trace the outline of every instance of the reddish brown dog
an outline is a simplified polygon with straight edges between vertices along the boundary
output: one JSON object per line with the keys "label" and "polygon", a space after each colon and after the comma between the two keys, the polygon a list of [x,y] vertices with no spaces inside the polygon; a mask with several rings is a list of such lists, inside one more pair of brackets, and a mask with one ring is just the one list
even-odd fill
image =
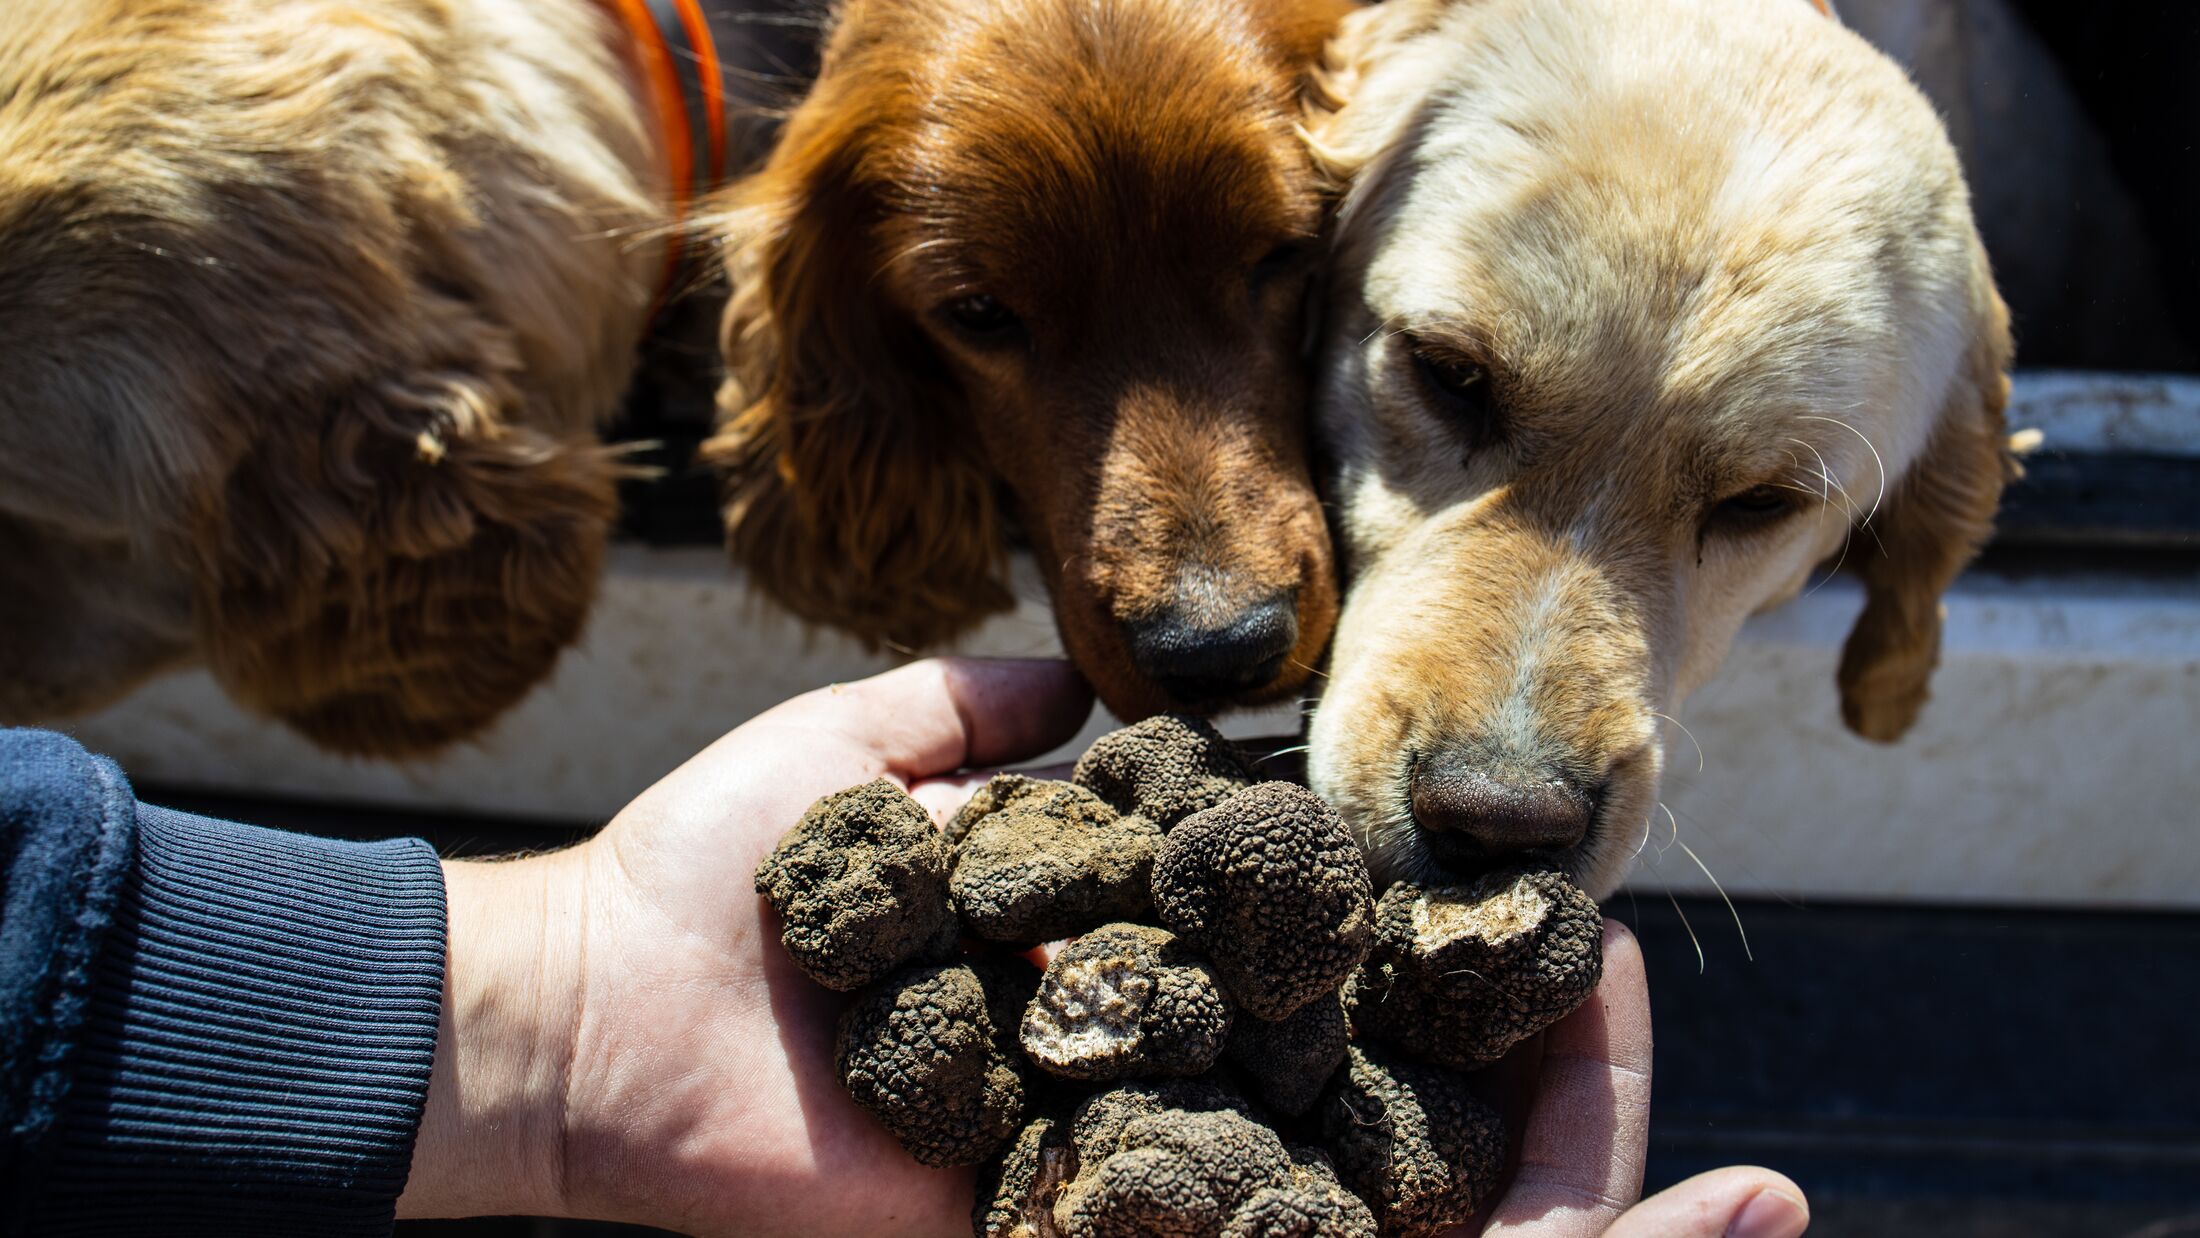
{"label": "reddish brown dog", "polygon": [[889,646],[933,645],[1011,603],[1005,568],[1012,522],[1030,539],[1049,584],[1065,645],[1113,710],[1126,715],[1276,697],[1301,684],[1329,638],[1336,606],[1331,547],[1304,456],[1302,314],[1320,208],[1315,175],[1293,125],[1308,69],[1345,5],[1341,0],[854,0],[843,9],[816,82],[763,172],[740,188],[727,215],[735,296],[724,331],[730,373],[709,458],[725,471],[729,545],[765,590],[799,615]]}

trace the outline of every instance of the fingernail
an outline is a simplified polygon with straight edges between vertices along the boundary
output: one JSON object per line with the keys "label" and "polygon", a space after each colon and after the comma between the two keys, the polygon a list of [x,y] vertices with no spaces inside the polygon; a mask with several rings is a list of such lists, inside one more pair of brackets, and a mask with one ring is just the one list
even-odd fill
{"label": "fingernail", "polygon": [[1807,1208],[1801,1200],[1780,1190],[1769,1188],[1759,1191],[1731,1221],[1725,1232],[1725,1238],[1799,1238],[1807,1228],[1809,1220]]}

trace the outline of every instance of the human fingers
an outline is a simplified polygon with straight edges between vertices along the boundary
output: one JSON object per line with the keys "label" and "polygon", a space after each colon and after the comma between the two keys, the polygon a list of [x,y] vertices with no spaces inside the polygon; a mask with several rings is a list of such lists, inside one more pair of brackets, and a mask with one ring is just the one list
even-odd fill
{"label": "human fingers", "polygon": [[1015,772],[1042,779],[1067,780],[1072,772],[1072,765],[1057,764],[1043,767],[1006,771],[998,769],[983,769],[917,780],[908,787],[911,796],[927,809],[937,823],[944,826],[975,792],[993,777],[1002,772]]}
{"label": "human fingers", "polygon": [[1809,1224],[1808,1205],[1800,1188],[1784,1175],[1756,1166],[1731,1166],[1696,1175],[1645,1200],[1622,1216],[1607,1232],[1607,1238],[1800,1238]]}
{"label": "human fingers", "polygon": [[1091,710],[1091,691],[1068,663],[1053,659],[943,658],[920,661],[858,682],[816,690],[760,716],[754,725],[761,730],[784,728],[822,730],[841,737],[877,764],[879,771],[912,780],[980,765],[1004,763],[1035,756],[1073,737]]}
{"label": "human fingers", "polygon": [[1587,1003],[1546,1032],[1536,1096],[1523,1133],[1519,1169],[1492,1213],[1486,1233],[1534,1238],[1571,1238],[1602,1234],[1639,1198],[1646,1145],[1650,1095],[1651,1027],[1647,986],[1640,946],[1624,925],[1605,920],[1603,978]]}

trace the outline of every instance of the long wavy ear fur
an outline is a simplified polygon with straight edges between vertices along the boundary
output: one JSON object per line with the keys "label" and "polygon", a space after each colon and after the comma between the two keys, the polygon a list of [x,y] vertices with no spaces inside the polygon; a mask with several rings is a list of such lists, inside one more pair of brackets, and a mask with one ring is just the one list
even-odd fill
{"label": "long wavy ear fur", "polygon": [[767,594],[803,619],[843,629],[872,646],[915,648],[938,644],[1013,603],[1005,578],[1005,537],[996,482],[962,418],[953,413],[949,381],[916,325],[882,299],[875,202],[856,175],[867,110],[850,101],[835,115],[798,116],[768,167],[741,189],[727,220],[732,297],[722,329],[729,376],[719,395],[719,428],[702,455],[720,473],[729,552]]}
{"label": "long wavy ear fur", "polygon": [[275,429],[256,443],[197,521],[198,633],[212,671],[239,701],[280,718],[325,747],[363,755],[398,756],[426,753],[484,728],[539,681],[579,633],[594,595],[616,506],[617,459],[594,440],[566,442],[506,422],[514,394],[490,364],[467,363],[386,381]]}
{"label": "long wavy ear fur", "polygon": [[1866,581],[1867,601],[1845,645],[1837,677],[1844,721],[1856,734],[1880,742],[1894,742],[1911,727],[1928,697],[1928,682],[1940,656],[1943,592],[1988,540],[2004,486],[2020,474],[2008,447],[2005,420],[2012,349],[2006,308],[1993,289],[1982,255],[1978,261],[1983,298],[1967,363],[1960,373],[1924,452],[1896,486],[1874,526],[1877,540],[1852,557],[1850,566]]}

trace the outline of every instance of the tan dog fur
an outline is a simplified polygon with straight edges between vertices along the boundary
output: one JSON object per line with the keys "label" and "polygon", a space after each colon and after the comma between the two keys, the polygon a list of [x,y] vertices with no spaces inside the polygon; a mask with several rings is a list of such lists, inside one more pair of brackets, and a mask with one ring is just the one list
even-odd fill
{"label": "tan dog fur", "polygon": [[663,224],[656,138],[629,86],[620,33],[591,0],[9,0],[0,11],[0,500],[0,721],[32,721],[101,706],[156,670],[202,659],[233,695],[339,750],[418,752],[477,731],[533,685],[578,632],[595,589],[620,470],[595,437],[625,388],[662,261],[662,244],[633,238]]}
{"label": "tan dog fur", "polygon": [[[1427,870],[1441,853],[1414,820],[1409,783],[1425,753],[1459,749],[1582,787],[1596,805],[1588,836],[1562,858],[1598,897],[1621,881],[1655,814],[1661,754],[1657,717],[1714,674],[1744,617],[1794,595],[1816,565],[1835,558],[1865,578],[1869,600],[1842,657],[1843,717],[1865,737],[1893,741],[1916,719],[1939,648],[1939,594],[1985,538],[2008,470],[2001,422],[2011,344],[1954,154],[1930,106],[1890,62],[1798,0],[1396,0],[1352,17],[1332,49],[1330,89],[1342,106],[1314,118],[1314,141],[1350,188],[1342,203],[1315,420],[1333,464],[1349,586],[1309,755],[1313,784],[1349,816],[1383,877]],[[1487,375],[1465,403],[1445,396],[1413,359],[1414,350]]]}

